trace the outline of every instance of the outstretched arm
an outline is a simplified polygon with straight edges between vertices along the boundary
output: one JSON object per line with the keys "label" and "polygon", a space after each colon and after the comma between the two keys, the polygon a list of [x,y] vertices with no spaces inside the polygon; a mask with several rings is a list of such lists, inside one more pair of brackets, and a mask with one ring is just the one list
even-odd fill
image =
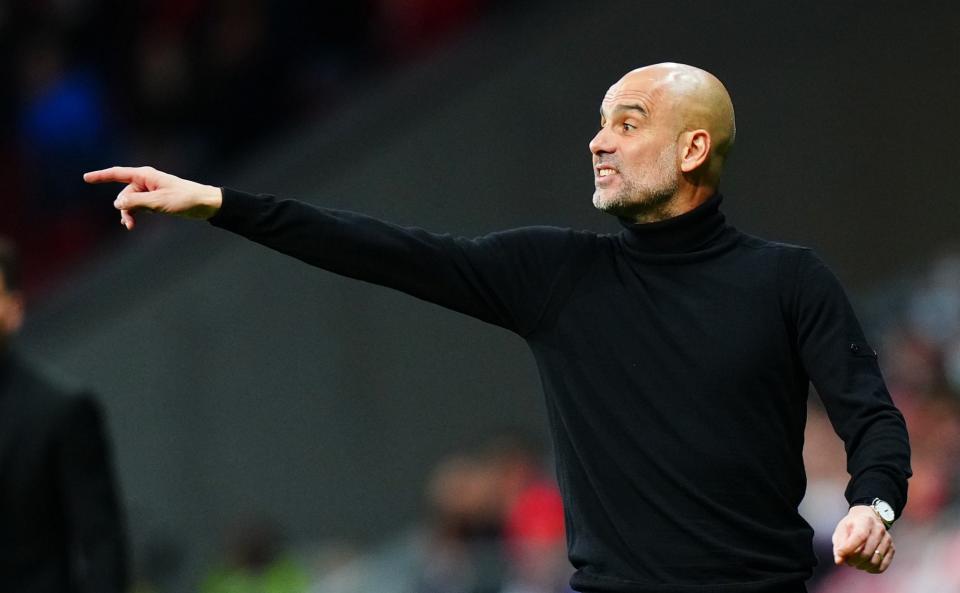
{"label": "outstretched arm", "polygon": [[428,232],[422,229],[395,225],[356,213],[317,207],[303,202],[264,195],[257,196],[195,183],[149,168],[114,167],[84,175],[89,183],[118,182],[127,184],[114,203],[127,229],[134,228],[133,212],[142,210],[196,219],[208,219],[210,223],[309,264],[342,275],[386,286],[505,328],[525,336],[537,328],[549,304],[556,304],[570,278],[564,273],[570,260],[587,252],[576,247],[594,235],[547,227],[535,227],[499,232],[472,239]]}
{"label": "outstretched arm", "polygon": [[116,167],[85,173],[84,180],[88,183],[108,183],[117,182],[127,184],[114,200],[114,206],[121,212],[121,222],[129,231],[135,227],[134,213],[138,211],[148,211],[195,219],[209,219],[218,211],[222,203],[222,196],[220,188],[189,181],[157,170],[152,167]]}

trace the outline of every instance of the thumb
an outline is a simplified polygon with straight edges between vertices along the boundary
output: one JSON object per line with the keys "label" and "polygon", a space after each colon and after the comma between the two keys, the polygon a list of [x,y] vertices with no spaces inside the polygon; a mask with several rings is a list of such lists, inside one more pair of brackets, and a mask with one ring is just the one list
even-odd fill
{"label": "thumb", "polygon": [[121,223],[128,231],[133,229],[135,225],[135,219],[133,215],[127,210],[120,210],[121,214]]}
{"label": "thumb", "polygon": [[849,539],[852,526],[849,522],[842,520],[837,526],[832,538],[833,546],[834,560],[835,564],[841,564],[844,559],[842,551],[848,539]]}

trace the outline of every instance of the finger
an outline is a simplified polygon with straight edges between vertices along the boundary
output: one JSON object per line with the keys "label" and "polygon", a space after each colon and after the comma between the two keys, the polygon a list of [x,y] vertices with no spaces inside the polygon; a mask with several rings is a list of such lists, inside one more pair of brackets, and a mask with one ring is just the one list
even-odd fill
{"label": "finger", "polygon": [[848,551],[842,552],[838,549],[835,553],[835,564],[839,565],[842,564],[846,564],[850,566],[856,566],[856,564],[859,560],[859,550]]}
{"label": "finger", "polygon": [[839,558],[841,561],[846,559],[850,556],[861,550],[870,533],[868,528],[860,526],[854,526],[846,537],[835,550],[835,557]]}
{"label": "finger", "polygon": [[851,525],[844,520],[838,524],[831,538],[833,547],[834,559],[835,564],[840,566],[844,561],[844,557],[840,555],[840,550],[841,546],[849,536]]}
{"label": "finger", "polygon": [[121,223],[128,231],[133,230],[135,224],[135,220],[133,214],[128,210],[121,210]]}
{"label": "finger", "polygon": [[125,187],[118,195],[113,204],[116,209],[121,210],[151,209],[154,204],[156,195],[152,192],[145,192],[137,191],[135,185],[132,184]]}
{"label": "finger", "polygon": [[869,561],[870,560],[869,556],[864,556],[859,553],[854,553],[847,557],[845,562],[847,565],[860,570],[866,570],[870,566]]}
{"label": "finger", "polygon": [[886,537],[883,537],[879,543],[872,556],[870,562],[873,566],[878,567],[880,565],[892,546],[892,537],[891,539],[887,533]]}
{"label": "finger", "polygon": [[887,534],[886,529],[876,524],[870,531],[860,555],[863,559],[865,563],[872,563],[875,558],[875,552],[880,549],[882,541]]}
{"label": "finger", "polygon": [[110,168],[84,173],[83,178],[85,182],[94,184],[99,183],[117,182],[126,183],[131,183],[134,179],[138,172],[137,168],[131,167],[115,166]]}
{"label": "finger", "polygon": [[865,548],[858,550],[849,556],[849,558],[851,565],[861,570],[869,570],[874,567],[871,563],[873,559],[873,552],[875,548]]}
{"label": "finger", "polygon": [[837,548],[849,535],[852,526],[848,520],[844,519],[839,522],[833,533],[831,540],[834,548]]}
{"label": "finger", "polygon": [[[861,553],[851,556],[849,565],[866,572],[875,574],[880,572],[880,566],[892,544],[892,539],[888,537],[882,539],[880,543],[876,548],[870,547],[865,548]],[[867,545],[872,546],[872,543]]]}
{"label": "finger", "polygon": [[879,573],[885,572],[892,562],[893,558],[895,554],[895,549],[892,545],[884,556],[877,571]]}

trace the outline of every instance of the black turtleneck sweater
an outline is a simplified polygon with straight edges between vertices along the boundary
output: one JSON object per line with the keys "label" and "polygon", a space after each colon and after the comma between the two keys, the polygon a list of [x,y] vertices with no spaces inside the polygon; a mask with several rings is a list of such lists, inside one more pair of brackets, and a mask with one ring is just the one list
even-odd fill
{"label": "black turtleneck sweater", "polygon": [[583,592],[675,593],[755,593],[800,590],[814,563],[811,528],[796,511],[806,489],[802,455],[808,381],[813,381],[846,448],[851,479],[846,494],[851,504],[882,497],[899,513],[905,503],[910,453],[904,421],[887,393],[875,357],[836,278],[809,249],[765,241],[739,232],[725,223],[719,194],[683,216],[652,224],[627,224],[621,233],[608,235],[546,227],[524,228],[468,239],[392,225],[361,215],[224,189],[223,207],[210,222],[323,269],[396,289],[508,329],[526,339],[536,359],[546,398],[565,510],[569,556],[576,570],[571,586]]}

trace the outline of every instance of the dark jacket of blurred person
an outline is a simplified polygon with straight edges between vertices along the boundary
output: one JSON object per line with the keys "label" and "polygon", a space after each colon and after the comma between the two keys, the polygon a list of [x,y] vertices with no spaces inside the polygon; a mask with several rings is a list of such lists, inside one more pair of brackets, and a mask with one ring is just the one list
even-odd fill
{"label": "dark jacket of blurred person", "polygon": [[12,352],[8,344],[23,320],[24,304],[20,291],[15,248],[0,238],[0,430],[0,591],[7,593],[67,593],[82,592],[111,593],[126,590],[127,576],[124,523],[119,507],[107,438],[99,405],[89,394],[60,386]]}

